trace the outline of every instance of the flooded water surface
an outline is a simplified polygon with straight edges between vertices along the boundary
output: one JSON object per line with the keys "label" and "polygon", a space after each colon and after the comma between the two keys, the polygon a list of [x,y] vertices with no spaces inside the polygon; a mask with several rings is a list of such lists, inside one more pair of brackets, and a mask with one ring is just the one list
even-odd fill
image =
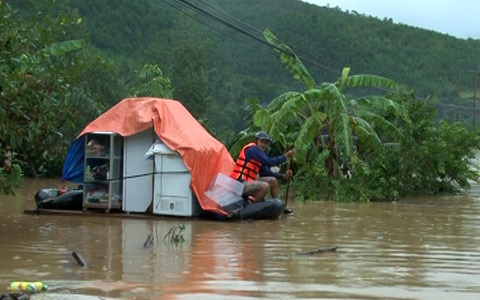
{"label": "flooded water surface", "polygon": [[[274,221],[240,221],[228,222],[166,217],[140,218],[114,218],[104,214],[92,216],[34,215],[24,213],[25,209],[35,209],[33,195],[38,189],[59,185],[55,180],[27,180],[15,196],[0,196],[0,237],[2,253],[0,257],[0,293],[6,293],[11,281],[44,281],[49,287],[46,292],[32,295],[32,299],[251,299],[255,298],[288,299],[474,299],[480,298],[480,192],[477,186],[467,195],[452,197],[405,199],[396,203],[347,204],[341,203],[317,202],[307,204],[291,202],[294,213]],[[184,224],[183,243],[176,244],[164,239],[168,231]],[[309,251],[338,245],[337,252],[304,254]],[[87,267],[80,266],[72,256],[73,251],[82,255],[88,263]],[[154,238],[151,246],[143,247],[149,234]]]}

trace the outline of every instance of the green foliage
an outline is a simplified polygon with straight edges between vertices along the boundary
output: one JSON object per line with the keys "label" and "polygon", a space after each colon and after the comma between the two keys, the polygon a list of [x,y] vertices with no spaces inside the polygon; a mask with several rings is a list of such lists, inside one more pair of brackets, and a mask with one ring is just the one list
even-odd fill
{"label": "green foliage", "polygon": [[313,168],[301,169],[294,186],[302,193],[305,199],[325,199],[337,201],[386,201],[399,200],[402,196],[424,194],[453,194],[470,187],[469,181],[478,181],[479,177],[477,166],[471,165],[480,147],[480,138],[477,132],[469,130],[462,123],[450,123],[444,120],[437,126],[434,121],[435,111],[427,102],[413,101],[405,103],[406,110],[410,121],[401,123],[400,127],[405,134],[397,145],[385,147],[379,151],[371,152],[368,147],[359,146],[357,152],[359,160],[350,162],[348,166],[352,177],[342,176],[332,179],[327,176],[325,170],[316,164]]}
{"label": "green foliage", "polygon": [[[333,177],[325,181],[329,199],[336,195],[342,197],[337,187],[368,179],[384,187],[377,193],[370,194],[362,189],[356,189],[371,199],[388,198],[396,192],[419,189],[407,177],[393,174],[413,174],[401,162],[395,163],[387,159],[405,147],[435,147],[426,142],[426,137],[436,126],[430,117],[424,127],[418,127],[424,120],[409,121],[413,112],[404,108],[404,98],[391,95],[400,89],[394,82],[414,87],[418,96],[438,99],[439,112],[436,118],[455,118],[455,114],[444,103],[456,104],[457,95],[457,68],[472,66],[480,54],[480,41],[462,40],[428,31],[340,10],[314,6],[296,0],[235,1],[211,0],[208,7],[201,2],[196,4],[209,10],[214,7],[226,13],[221,17],[236,24],[238,20],[248,20],[253,35],[260,36],[253,28],[270,28],[293,47],[288,47],[266,29],[264,36],[280,54],[281,64],[268,48],[194,11],[152,0],[127,1],[83,0],[54,1],[50,0],[1,0],[0,29],[0,131],[0,159],[9,156],[29,175],[59,175],[67,145],[85,125],[104,110],[129,95],[170,95],[181,101],[220,140],[233,145],[232,134],[248,126],[240,136],[245,140],[251,138],[250,133],[267,128],[274,137],[273,150],[277,152],[294,143],[297,150],[297,163],[316,165],[314,175],[305,171],[305,176],[318,179],[326,173]],[[340,177],[341,164],[357,169],[354,174],[366,174],[364,179],[358,175],[346,182]],[[438,163],[434,169],[444,172],[453,172],[447,158],[432,155]],[[473,77],[462,76],[462,95],[472,95]],[[245,99],[257,99],[250,112],[241,107]],[[466,134],[454,124],[444,130]],[[472,104],[472,97],[462,97],[465,106]],[[383,75],[350,74],[350,70]],[[388,95],[378,95],[378,88],[387,89]],[[228,14],[239,18],[234,22],[228,18]],[[462,118],[472,118],[472,114],[461,114]],[[294,76],[284,71],[284,65]],[[395,179],[401,186],[396,188]]]}
{"label": "green foliage", "polygon": [[173,63],[173,71],[172,80],[175,84],[174,97],[182,102],[191,113],[199,119],[204,115],[208,101],[206,93],[206,86],[208,81],[205,73],[206,63],[205,51],[208,43],[199,38],[196,28],[190,21],[186,21],[179,19],[175,26],[176,38],[173,45],[173,50],[175,54],[175,60]]}
{"label": "green foliage", "polygon": [[[401,92],[391,80],[379,76],[369,75],[359,75],[349,76],[350,68],[344,68],[338,81],[309,88],[311,82],[309,73],[294,71],[304,69],[303,65],[295,55],[290,52],[288,60],[283,57],[288,54],[281,53],[281,58],[286,67],[291,69],[295,77],[306,83],[307,89],[304,93],[286,92],[275,99],[264,109],[256,109],[253,121],[254,125],[269,131],[271,135],[285,145],[289,140],[293,140],[297,149],[298,174],[294,185],[298,191],[303,193],[303,199],[313,199],[318,198],[339,201],[397,200],[400,196],[415,193],[452,193],[469,186],[468,180],[478,180],[478,174],[469,168],[469,161],[473,158],[480,141],[476,133],[468,131],[464,126],[443,121],[438,130],[433,122],[434,113],[425,102],[417,102],[409,100],[416,97]],[[345,93],[346,88],[364,87],[390,88],[392,93],[382,96],[374,95],[361,97],[356,99]],[[274,37],[268,30],[265,38],[279,48],[290,50]],[[452,150],[452,144],[457,146]]]}
{"label": "green foliage", "polygon": [[23,175],[20,166],[17,164],[11,165],[8,162],[5,167],[0,167],[0,194],[4,194],[8,195],[10,194],[14,194],[14,188],[19,187],[22,182]]}
{"label": "green foliage", "polygon": [[[270,103],[265,110],[258,110],[254,119],[256,125],[269,131],[272,136],[285,145],[289,142],[293,142],[297,151],[297,159],[301,164],[309,165],[315,154],[325,150],[330,154],[324,159],[327,172],[330,177],[339,175],[340,163],[358,159],[354,152],[354,137],[365,145],[369,145],[371,151],[378,151],[383,145],[378,134],[383,131],[387,132],[382,137],[397,137],[402,135],[392,122],[388,121],[385,117],[390,113],[395,118],[403,117],[401,105],[388,97],[366,96],[359,99],[348,99],[349,95],[344,94],[345,87],[366,87],[396,87],[391,80],[379,76],[367,75],[357,75],[349,77],[350,68],[344,68],[341,76],[336,83],[324,83],[319,86],[314,86],[314,81],[298,57],[293,54],[289,48],[277,39],[270,31],[266,29],[265,34],[267,40],[277,48],[286,49],[281,55],[282,62],[293,72],[295,77],[305,83],[307,89],[304,93],[288,92],[279,96]],[[284,59],[288,55],[290,59]]]}
{"label": "green foliage", "polygon": [[169,79],[164,77],[161,69],[157,65],[145,64],[142,70],[137,73],[138,81],[132,84],[134,85],[130,90],[133,97],[140,97],[145,96],[172,99],[173,89],[171,83]]}
{"label": "green foliage", "polygon": [[334,190],[323,163],[329,154],[327,150],[318,155],[316,155],[309,168],[303,167],[298,168],[296,173],[293,178],[292,187],[295,189],[297,201],[304,201],[308,202],[316,200],[328,200]]}
{"label": "green foliage", "polygon": [[169,243],[177,245],[182,243],[186,240],[185,239],[183,235],[184,232],[186,227],[183,223],[180,223],[176,226],[171,227],[167,233],[164,237],[164,240],[167,240]]}
{"label": "green foliage", "polygon": [[[128,87],[134,78],[134,71],[146,64],[158,65],[175,88],[175,97],[183,101],[199,119],[212,119],[212,130],[223,136],[224,131],[236,132],[244,128],[243,117],[237,110],[246,98],[258,97],[263,105],[276,96],[288,91],[301,89],[300,83],[293,80],[278,62],[269,49],[229,28],[177,3],[166,3],[153,0],[128,1],[84,0],[64,0],[61,7],[76,8],[91,39],[92,45],[115,62],[115,71],[111,73]],[[338,78],[338,70],[347,65],[357,72],[378,74],[414,88],[417,94],[424,98],[434,94],[443,103],[456,104],[457,90],[457,66],[470,67],[475,63],[480,53],[479,40],[463,40],[429,31],[358,14],[354,12],[344,12],[337,8],[320,7],[293,0],[251,0],[235,1],[211,0],[206,4],[199,1],[196,5],[242,28],[253,35],[261,36],[255,29],[269,28],[293,47],[279,46],[283,60],[291,65],[290,70],[310,82],[308,88],[315,86],[315,82],[333,82]],[[126,91],[117,82],[106,82],[104,88],[106,94],[91,93],[92,98],[100,102],[109,101],[107,108],[126,96]],[[462,95],[473,92],[473,76],[463,75],[462,82],[463,88]],[[294,68],[295,57],[288,53],[293,49],[304,62],[308,68]],[[440,106],[445,109],[439,113],[443,117],[456,118],[449,106]],[[62,26],[63,30],[69,32],[69,39],[78,39],[72,33],[77,27]],[[27,0],[7,1],[25,7]],[[246,24],[239,24],[238,20],[244,20],[253,27],[246,28]],[[471,115],[462,114],[462,118],[472,119]],[[106,76],[91,77],[91,81]],[[464,106],[468,106],[471,100],[465,100]],[[267,36],[273,43],[276,38]],[[108,86],[113,87],[112,91],[106,91]],[[225,110],[229,117],[222,115]],[[188,69],[183,72],[182,65]]]}
{"label": "green foliage", "polygon": [[83,127],[107,108],[111,107],[128,94],[125,73],[127,73],[115,60],[106,57],[97,49],[87,44],[87,47],[81,50],[81,56],[80,54],[81,63],[77,64],[76,77],[77,87],[86,91],[84,99],[77,99],[80,104],[82,113],[78,115],[78,124],[75,128],[75,136]]}
{"label": "green foliage", "polygon": [[[77,15],[61,15],[56,18],[50,17],[45,7],[33,8],[34,13],[28,18],[21,18],[9,4],[2,3],[0,7],[1,11],[0,24],[2,31],[0,38],[0,85],[2,90],[0,96],[0,130],[2,134],[0,138],[0,157],[3,161],[7,158],[12,166],[18,165],[23,173],[29,176],[52,175],[58,176],[69,139],[65,140],[65,136],[77,130],[79,111],[88,115],[90,108],[95,113],[97,105],[89,99],[88,94],[78,83],[80,71],[85,62],[79,50],[86,46],[85,41],[80,39],[64,40],[75,26],[81,34],[82,23]],[[18,174],[14,171],[6,176],[13,176],[8,182],[17,182]]]}
{"label": "green foliage", "polygon": [[[84,0],[61,0],[61,8],[76,8],[91,39],[92,47],[113,63],[108,72],[101,69],[92,71],[92,76],[86,77],[92,98],[109,107],[131,92],[124,88],[132,86],[132,82],[137,80],[133,70],[139,70],[146,64],[159,66],[174,88],[174,97],[182,101],[197,118],[210,120],[209,130],[228,142],[231,138],[227,133],[236,132],[244,128],[243,115],[238,109],[246,98],[257,97],[264,106],[271,99],[288,91],[301,90],[301,83],[294,80],[271,53],[270,49],[203,15],[177,3],[167,3],[151,0],[128,1]],[[433,94],[443,103],[455,103],[457,95],[457,69],[459,65],[466,67],[473,65],[480,54],[479,42],[474,40],[461,40],[433,32],[353,13],[343,12],[339,9],[314,6],[294,0],[236,1],[211,0],[206,4],[199,1],[196,5],[242,28],[258,38],[261,34],[254,30],[268,28],[275,32],[292,46],[277,45],[283,61],[290,65],[289,69],[310,88],[316,86],[315,82],[335,82],[341,67],[347,65],[358,72],[378,74],[409,85],[423,98]],[[471,93],[473,89],[473,78],[465,75],[462,80],[463,94]],[[442,117],[456,118],[449,106],[441,106],[448,111],[440,111]],[[295,54],[291,53],[292,48],[302,59],[307,67],[296,66]],[[77,27],[62,26],[63,30],[69,32],[69,39],[77,39],[73,32]],[[8,1],[26,7],[27,0]],[[246,24],[239,24],[238,20],[247,21],[252,27],[246,28]],[[276,37],[265,35],[275,45]],[[472,115],[462,115],[462,120]],[[353,74],[351,81],[357,80]]]}
{"label": "green foliage", "polygon": [[255,133],[261,129],[254,124],[260,122],[253,119],[261,118],[260,112],[264,112],[259,104],[259,98],[249,98],[245,100],[245,105],[246,117],[244,118],[247,128],[236,135],[234,139],[230,144],[228,148],[233,157],[238,157],[243,146],[249,142],[253,141]]}
{"label": "green foliage", "polygon": [[423,102],[411,103],[409,111],[413,121],[405,126],[405,130],[408,134],[399,147],[401,154],[398,162],[401,176],[400,180],[404,191],[409,194],[418,193],[454,193],[460,188],[469,188],[469,180],[478,180],[478,173],[470,168],[470,161],[475,157],[476,151],[480,146],[480,139],[477,132],[468,130],[463,124],[441,121],[439,127],[434,124],[435,112]]}
{"label": "green foliage", "polygon": [[308,89],[312,89],[316,87],[316,84],[312,77],[308,71],[289,47],[275,37],[271,31],[267,28],[264,33],[265,38],[268,42],[274,46],[276,50],[280,52],[280,57],[282,62],[292,73],[295,79],[302,80]]}

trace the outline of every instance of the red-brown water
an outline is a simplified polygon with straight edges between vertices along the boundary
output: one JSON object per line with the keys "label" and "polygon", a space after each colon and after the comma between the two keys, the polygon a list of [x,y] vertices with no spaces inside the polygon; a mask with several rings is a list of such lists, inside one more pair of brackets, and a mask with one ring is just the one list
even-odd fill
{"label": "red-brown water", "polygon": [[[260,298],[283,299],[476,299],[480,297],[480,188],[476,185],[466,196],[406,199],[397,203],[352,204],[317,202],[307,204],[290,202],[295,213],[274,221],[249,221],[228,222],[159,217],[146,219],[112,218],[102,214],[96,217],[23,214],[25,209],[35,209],[33,195],[38,189],[59,185],[57,180],[27,180],[15,196],[0,196],[0,237],[2,253],[0,257],[0,293],[7,292],[11,281],[44,281],[50,287],[46,292],[33,295],[31,299],[245,299]],[[168,230],[184,223],[183,243],[176,245],[163,239]],[[296,253],[334,245],[338,246],[337,252],[311,255],[296,255]],[[73,259],[72,251],[80,253],[89,264],[85,269]],[[153,244],[147,248],[142,247],[150,233],[154,236]]]}

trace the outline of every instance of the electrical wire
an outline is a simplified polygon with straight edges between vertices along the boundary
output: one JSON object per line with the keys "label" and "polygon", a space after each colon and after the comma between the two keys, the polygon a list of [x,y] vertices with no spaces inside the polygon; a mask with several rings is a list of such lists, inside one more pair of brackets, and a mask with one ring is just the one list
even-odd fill
{"label": "electrical wire", "polygon": [[[241,40],[232,35],[229,35],[203,21],[189,13],[186,12],[180,8],[170,3],[166,0],[163,0],[164,3],[176,10],[182,14],[211,29],[218,36],[222,38],[226,37],[230,39],[234,40],[245,45],[250,48],[256,50],[261,49],[266,51],[266,49],[257,47],[258,44],[245,43],[245,41],[241,41]],[[177,3],[179,4],[190,9],[190,7],[186,5],[184,4],[186,3]],[[177,1],[171,0],[175,2]]]}
{"label": "electrical wire", "polygon": [[[177,0],[183,3],[189,7],[194,9],[205,15],[226,26],[238,32],[251,38],[260,43],[265,45],[278,51],[283,52],[289,55],[295,55],[293,52],[287,51],[269,43],[262,38],[260,38],[233,24],[228,22],[221,18],[185,0]],[[289,47],[304,55],[296,55],[300,57],[305,61],[307,61],[329,72],[333,73],[337,75],[341,74],[341,72],[336,71],[327,66],[309,58],[309,57],[313,57],[305,53],[300,50],[293,47]],[[258,32],[263,34],[263,32],[256,28],[236,18],[231,17],[235,20],[245,25],[250,28],[254,29],[254,31]],[[205,3],[204,1],[200,1],[201,3]],[[230,16],[226,12],[225,15]],[[210,7],[214,6],[208,5]],[[222,11],[217,9],[215,10]]]}
{"label": "electrical wire", "polygon": [[[304,61],[307,61],[319,67],[336,75],[340,75],[342,73],[341,72],[334,70],[330,67],[326,66],[325,64],[321,64],[317,61],[318,59],[311,55],[307,53],[302,51],[302,50],[292,46],[288,46],[291,48],[296,51],[294,52],[297,53],[301,53],[303,56]],[[211,8],[236,21],[262,35],[263,37],[264,32],[261,30],[235,17],[218,8],[217,8],[202,0],[196,0],[199,2]]]}
{"label": "electrical wire", "polygon": [[[289,55],[295,55],[294,53],[287,51],[269,43],[264,40],[237,26],[185,0],[176,0],[186,7],[190,8],[215,21],[260,43],[281,52],[283,52]],[[317,62],[315,58],[307,53],[293,47],[289,47],[302,54],[296,56],[324,70],[337,75],[341,74],[341,72],[336,71],[325,65]],[[251,29],[258,33],[264,34],[263,32],[257,28],[229,14],[222,10],[217,8],[202,0],[196,0],[199,2],[212,9],[213,9]],[[443,103],[436,103],[433,105],[449,108],[455,108],[465,110],[480,110],[480,108],[474,108]],[[213,30],[222,34],[219,30],[195,18],[194,19],[198,22],[207,26]],[[377,87],[372,87],[385,92],[398,92],[398,91]],[[478,72],[477,70],[465,69],[466,72]],[[428,100],[420,97],[416,97],[417,100],[428,101]],[[185,14],[187,14],[178,8],[174,7],[176,9]],[[168,4],[166,0],[163,1]],[[169,5],[173,7],[170,3]]]}

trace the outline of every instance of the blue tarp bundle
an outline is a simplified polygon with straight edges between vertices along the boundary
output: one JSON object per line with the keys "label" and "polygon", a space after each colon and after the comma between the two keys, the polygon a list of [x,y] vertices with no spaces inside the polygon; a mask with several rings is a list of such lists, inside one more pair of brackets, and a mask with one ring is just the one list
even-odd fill
{"label": "blue tarp bundle", "polygon": [[77,139],[70,145],[64,164],[62,174],[62,181],[69,181],[75,183],[82,184],[84,179],[84,163],[85,141],[85,134]]}

